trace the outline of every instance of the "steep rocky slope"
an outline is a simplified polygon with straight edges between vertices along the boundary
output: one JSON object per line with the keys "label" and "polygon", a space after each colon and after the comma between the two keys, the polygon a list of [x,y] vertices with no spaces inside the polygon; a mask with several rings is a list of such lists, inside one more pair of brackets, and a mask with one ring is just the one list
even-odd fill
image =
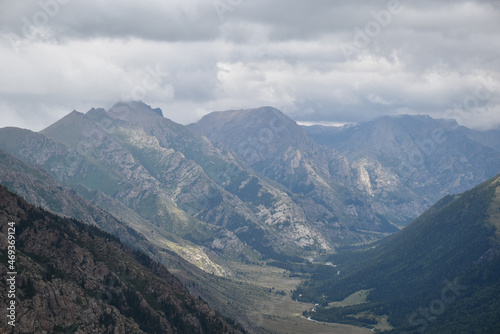
{"label": "steep rocky slope", "polygon": [[[58,180],[101,208],[110,212],[134,229],[146,236],[150,244],[154,244],[158,250],[185,243],[183,239],[170,232],[176,227],[167,224],[168,228],[163,228],[154,222],[149,220],[131,207],[117,199],[105,193],[112,187],[118,187],[123,186],[127,189],[133,189],[134,184],[127,179],[122,180],[120,185],[115,172],[107,170],[106,167],[95,161],[62,144],[53,141],[40,134],[13,128],[0,129],[0,137],[5,136],[5,148],[18,155],[18,157],[45,170]],[[222,268],[211,261],[202,249],[194,247],[189,254],[182,254],[187,260],[191,260],[192,254],[203,261],[196,264],[204,269],[223,274]],[[176,219],[174,223],[186,225],[203,236],[208,230],[205,225],[179,210],[176,214],[188,217],[184,219]],[[42,195],[39,200],[43,205],[43,201],[56,205],[46,207],[62,214],[72,214],[82,203],[77,203],[68,213],[57,209],[65,205],[44,193],[43,189],[38,193]],[[7,162],[6,169],[10,175],[11,185],[22,185],[26,179],[21,175],[12,175],[11,168]],[[59,185],[52,189],[53,195],[62,198],[66,196]],[[127,233],[123,234],[116,234],[126,241],[128,237]],[[154,189],[145,197],[149,198],[155,196]],[[69,194],[66,199],[75,199],[74,194]],[[155,205],[155,202],[149,203],[143,198],[145,205]],[[168,215],[163,224],[172,219]],[[18,188],[29,188],[26,185]],[[138,183],[138,187],[145,186]],[[183,235],[182,228],[179,234]],[[70,184],[68,180],[75,182]],[[33,188],[27,194],[34,191]],[[165,207],[159,209],[165,211]],[[105,224],[101,227],[106,229]],[[16,182],[13,178],[18,178]]]}
{"label": "steep rocky slope", "polygon": [[[33,206],[0,186],[0,215],[1,273],[4,278],[12,268],[7,268],[8,227],[14,226],[16,251],[14,268],[16,272],[16,333],[70,332],[75,333],[229,333],[238,332],[202,301],[190,296],[181,283],[163,267],[143,254],[133,251],[119,242],[116,238],[96,228],[71,219],[61,218]],[[2,305],[8,305],[7,294],[1,294],[0,301]],[[12,330],[2,321],[3,332]],[[6,320],[6,308],[2,308],[0,315]],[[3,279],[0,286],[4,292],[7,284]]]}
{"label": "steep rocky slope", "polygon": [[23,162],[4,152],[0,151],[0,183],[6,186],[15,193],[26,197],[30,203],[66,217],[74,217],[89,224],[94,224],[118,237],[126,244],[134,249],[138,249],[169,268],[190,290],[195,295],[201,297],[222,314],[238,319],[245,327],[256,333],[261,333],[260,329],[247,317],[248,309],[253,310],[257,308],[253,299],[246,296],[261,297],[262,290],[250,283],[234,282],[227,280],[222,281],[212,273],[223,274],[233,277],[233,273],[212,262],[197,245],[181,239],[158,229],[151,231],[151,225],[137,214],[115,200],[105,199],[114,202],[113,206],[120,208],[126,218],[123,222],[84,199],[73,190],[64,186],[43,170]]}
{"label": "steep rocky slope", "polygon": [[[284,186],[296,195],[294,198],[305,211],[309,220],[315,223],[325,234],[335,238],[344,238],[352,242],[358,238],[369,237],[369,232],[393,232],[398,229],[393,225],[404,225],[418,214],[422,203],[417,199],[397,201],[401,199],[379,197],[373,192],[366,170],[350,161],[335,150],[318,144],[306,134],[304,130],[291,119],[275,108],[266,107],[256,109],[210,113],[198,122],[188,127],[204,135],[211,141],[221,143],[236,153],[256,170]],[[388,176],[387,183],[396,182]]]}
{"label": "steep rocky slope", "polygon": [[83,198],[74,191],[63,186],[58,182],[49,174],[43,170],[27,164],[0,150],[0,184],[6,186],[9,190],[26,199],[29,203],[60,215],[77,219],[91,225],[95,225],[107,232],[119,237],[125,244],[148,253],[153,256],[155,252],[151,246],[143,236],[125,223],[119,220],[107,212],[94,205]]}
{"label": "steep rocky slope", "polygon": [[366,171],[366,178],[373,193],[380,197],[394,196],[399,193],[404,201],[404,194],[409,198],[419,198],[424,200],[424,207],[447,194],[465,191],[500,172],[500,152],[482,143],[480,138],[492,145],[496,131],[485,132],[475,131],[461,127],[453,120],[433,119],[427,116],[415,116],[404,115],[396,117],[384,117],[368,122],[336,128],[321,126],[304,127],[305,131],[319,143],[334,148],[346,156],[352,164]]}
{"label": "steep rocky slope", "polygon": [[495,150],[500,152],[500,129],[494,129],[485,131],[473,130],[463,127],[459,129],[464,133],[470,138],[484,145],[492,148]]}
{"label": "steep rocky slope", "polygon": [[74,112],[39,134],[17,129],[0,129],[0,146],[13,155],[30,163],[39,165],[59,180],[93,202],[124,220],[128,212],[115,205],[114,200],[134,211],[154,226],[149,230],[160,229],[230,257],[242,251],[248,256],[256,256],[252,249],[268,256],[276,256],[280,254],[296,254],[305,246],[315,245],[319,248],[329,249],[329,245],[315,229],[309,225],[299,207],[291,200],[285,191],[278,189],[260,178],[226,152],[218,150],[205,140],[191,131],[164,118],[147,106],[141,105],[126,115],[120,112],[122,106],[118,105],[108,112],[93,109],[86,115]]}

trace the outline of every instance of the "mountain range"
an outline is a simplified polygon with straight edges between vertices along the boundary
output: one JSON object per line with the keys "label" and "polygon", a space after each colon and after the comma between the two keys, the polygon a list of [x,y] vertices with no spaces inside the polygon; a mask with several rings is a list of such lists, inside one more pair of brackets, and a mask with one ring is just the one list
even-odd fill
{"label": "mountain range", "polygon": [[[197,252],[197,246],[187,241],[178,240],[177,248],[169,249],[164,243],[160,243],[156,233],[147,233],[147,222],[133,211],[125,208],[124,212],[127,216],[127,222],[116,218],[79,195],[73,190],[64,186],[49,174],[40,168],[28,164],[0,150],[0,178],[3,184],[11,190],[25,198],[32,204],[64,217],[72,217],[90,225],[94,225],[107,232],[119,237],[122,242],[134,249],[142,252],[155,261],[160,262],[169,268],[177,276],[193,295],[202,297],[224,314],[238,320],[248,328],[253,328],[254,324],[250,323],[245,314],[256,307],[253,303],[244,297],[248,294],[258,297],[262,292],[252,285],[241,282],[235,283],[226,280],[222,286],[217,277],[212,274],[211,268]],[[198,261],[194,261],[196,265],[188,262],[176,252],[183,252],[184,257],[198,257]],[[243,301],[241,305],[236,305],[236,301]],[[233,303],[229,309],[228,303]]]}
{"label": "mountain range", "polygon": [[[318,262],[332,262],[329,254],[360,245],[378,245],[380,239],[396,233],[444,196],[465,191],[500,172],[499,130],[483,132],[462,127],[453,121],[420,116],[381,117],[370,122],[340,127],[301,126],[275,108],[269,107],[211,113],[196,123],[184,126],[165,118],[162,111],[140,102],[121,102],[108,109],[94,108],[84,114],[74,111],[39,133],[16,128],[0,128],[0,183],[32,203],[60,216],[75,218],[115,235],[124,243],[173,270],[191,292],[207,301],[223,314],[233,317],[248,329],[260,332],[244,313],[265,296],[259,284],[246,281],[241,271],[241,265],[258,266],[281,263],[292,276],[297,269],[313,264],[315,268],[326,268]],[[302,301],[317,301],[304,290]]]}
{"label": "mountain range", "polygon": [[254,172],[226,150],[216,148],[205,139],[182,126],[165,119],[148,107],[140,105],[124,118],[119,105],[107,112],[95,109],[84,114],[73,112],[39,134],[17,129],[3,129],[1,135],[4,149],[9,153],[31,164],[39,165],[50,173],[59,181],[72,188],[84,197],[121,218],[129,217],[122,205],[134,211],[156,228],[229,256],[238,253],[243,253],[250,257],[254,257],[254,250],[264,254],[297,254],[297,250],[312,244],[327,249],[329,245],[318,232],[313,229],[288,194],[256,176]]}
{"label": "mountain range", "polygon": [[[458,125],[455,120],[443,119],[433,119],[428,116],[415,116],[403,115],[395,117],[382,117],[369,122],[339,127],[314,126],[304,127],[306,133],[319,143],[334,148],[347,157],[352,164],[361,170],[365,170],[370,181],[369,188],[375,196],[386,196],[396,188],[414,198],[423,198],[432,204],[445,195],[465,191],[498,173],[499,149],[496,139],[500,139],[500,131],[494,130],[486,132],[469,129]],[[383,179],[383,175],[399,180],[397,184],[377,181]]]}
{"label": "mountain range", "polygon": [[130,221],[131,211],[135,213],[132,225],[137,229],[147,224],[173,239],[181,238],[227,257],[239,252],[253,259],[259,254],[276,258],[280,256],[304,256],[308,251],[325,252],[341,245],[369,242],[396,231],[413,219],[444,195],[465,190],[494,175],[500,168],[500,152],[482,143],[453,122],[418,116],[386,117],[364,124],[341,128],[312,127],[304,129],[278,110],[270,107],[239,111],[215,112],[186,127],[175,123],[163,117],[161,110],[152,108],[142,103],[119,103],[109,110],[93,109],[84,114],[75,111],[38,133],[12,128],[0,129],[0,148],[29,164],[40,166],[67,187],[124,221]]}

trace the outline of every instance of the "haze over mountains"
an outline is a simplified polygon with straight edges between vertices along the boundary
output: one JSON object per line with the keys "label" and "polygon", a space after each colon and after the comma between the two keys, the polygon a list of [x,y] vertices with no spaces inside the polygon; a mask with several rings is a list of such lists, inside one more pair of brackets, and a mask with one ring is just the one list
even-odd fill
{"label": "haze over mountains", "polygon": [[[132,109],[128,104],[118,104],[109,110],[93,109],[86,114],[74,112],[39,133],[11,128],[0,129],[0,148],[28,163],[41,166],[57,179],[87,199],[120,218],[130,217],[130,210],[135,211],[135,222],[143,219],[156,228],[221,253],[234,254],[236,250],[252,257],[256,251],[267,256],[280,254],[295,255],[308,250],[319,251],[333,249],[337,246],[378,239],[383,233],[393,233],[417,216],[443,195],[463,191],[500,171],[500,152],[464,135],[464,129],[451,122],[420,117],[384,118],[368,123],[346,128],[321,128],[319,136],[317,126],[307,130],[311,136],[293,121],[276,109],[268,107],[253,110],[212,113],[188,128],[163,118],[161,111],[138,102]],[[325,139],[325,132],[332,137]]]}
{"label": "haze over mountains", "polygon": [[[224,275],[224,269],[206,255],[245,258],[292,256],[332,250],[339,246],[376,240],[403,227],[444,195],[464,191],[492,176],[500,170],[500,152],[494,149],[494,139],[497,132],[482,133],[461,127],[449,120],[436,120],[422,116],[385,117],[366,123],[338,128],[317,126],[301,127],[277,109],[267,107],[256,109],[213,113],[186,127],[164,118],[161,111],[140,103],[119,103],[109,110],[93,109],[84,114],[75,111],[39,133],[13,128],[0,129],[0,148],[29,164],[39,166],[64,185],[146,235],[153,234],[176,244],[187,242],[198,245],[206,269]],[[185,259],[194,260],[184,252]]]}
{"label": "haze over mountains", "polygon": [[[338,194],[341,187],[346,187],[349,194],[343,197],[344,205],[351,202],[360,220],[369,221],[373,230],[376,224],[384,224],[384,220],[403,226],[444,195],[464,191],[494,175],[500,170],[500,153],[493,144],[500,131],[480,132],[461,127],[453,120],[436,120],[426,116],[413,116],[383,117],[370,122],[340,127],[313,126],[300,128],[296,123],[273,108],[262,108],[254,110],[221,112],[209,114],[190,127],[213,141],[222,143],[237,152],[257,171],[282,184],[295,193],[303,193],[313,198],[325,196],[329,188]],[[321,145],[329,146],[335,150],[329,150]],[[335,201],[331,196],[328,205]],[[322,192],[320,196],[315,195],[318,190]],[[368,211],[362,212],[368,206]]]}
{"label": "haze over mountains", "polygon": [[[0,128],[0,183],[28,200],[53,212],[96,225],[177,272],[196,294],[201,295],[219,310],[252,328],[251,320],[242,316],[249,302],[240,297],[249,291],[258,296],[262,291],[250,282],[243,282],[240,264],[263,265],[267,262],[305,264],[323,262],[338,249],[371,243],[397,232],[446,195],[460,193],[500,173],[500,130],[481,132],[461,127],[452,120],[438,120],[425,116],[381,117],[370,122],[341,127],[300,126],[276,108],[268,107],[211,113],[192,125],[183,126],[163,117],[162,111],[140,102],[117,104],[108,110],[94,108],[84,114],[74,111],[39,133],[16,128]],[[298,274],[292,267],[288,274]],[[225,277],[226,281],[219,282],[217,277]]]}
{"label": "haze over mountains", "polygon": [[[500,156],[498,146],[493,144],[500,133],[498,130],[486,132],[476,131],[459,126],[454,120],[436,120],[426,116],[412,116],[404,115],[396,117],[382,117],[370,122],[336,128],[332,127],[316,126],[304,127],[305,131],[319,143],[332,147],[346,156],[352,164],[368,177],[371,182],[367,186],[375,197],[384,197],[395,192],[405,194],[407,199],[424,200],[428,203],[434,203],[445,195],[462,192],[476,185],[498,173]],[[390,184],[383,182],[384,178],[390,178],[398,180]],[[425,206],[420,207],[420,214]]]}

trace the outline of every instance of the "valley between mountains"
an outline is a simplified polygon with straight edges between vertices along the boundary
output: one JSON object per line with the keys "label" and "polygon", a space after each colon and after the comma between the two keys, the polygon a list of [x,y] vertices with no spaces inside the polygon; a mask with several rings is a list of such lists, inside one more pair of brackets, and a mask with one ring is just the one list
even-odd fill
{"label": "valley between mountains", "polygon": [[[108,110],[96,107],[85,113],[74,111],[39,133],[17,128],[0,128],[0,181],[5,202],[3,216],[16,221],[16,212],[39,217],[34,227],[27,222],[20,237],[35,243],[37,232],[60,236],[62,244],[78,244],[79,236],[97,233],[98,244],[105,248],[113,234],[113,249],[124,250],[127,261],[123,267],[111,267],[112,258],[98,258],[109,267],[92,290],[83,284],[78,296],[84,305],[96,304],[106,310],[97,312],[97,306],[88,312],[102,320],[101,327],[112,332],[114,322],[127,332],[160,332],[163,327],[175,332],[212,332],[289,333],[367,333],[373,330],[417,330],[421,327],[404,322],[416,308],[430,304],[442,280],[458,277],[471,287],[466,299],[447,308],[449,312],[440,317],[442,324],[453,323],[453,315],[462,317],[462,310],[477,299],[489,305],[489,312],[477,307],[469,320],[498,317],[495,302],[484,297],[489,291],[496,294],[497,284],[493,277],[498,267],[497,194],[500,163],[499,131],[482,132],[459,126],[455,121],[419,116],[382,117],[369,122],[339,127],[301,126],[274,107],[215,112],[186,127],[164,117],[163,111],[139,102],[120,102]],[[61,310],[53,305],[34,305],[32,299],[55,284],[82,282],[64,262],[53,260],[51,253],[40,259],[26,240],[22,258],[33,275],[22,276],[24,305],[47,308],[57,319]],[[147,315],[157,319],[158,329],[150,329],[132,312],[96,295],[107,294],[126,299],[133,310],[131,293],[135,288]],[[181,300],[166,304],[167,296],[155,295],[143,286],[145,275],[165,286],[165,280],[173,282]],[[52,321],[38,325],[47,332],[71,328],[72,317],[63,322]],[[168,318],[167,305],[177,305],[179,319]],[[445,326],[428,320],[425,326],[440,334]],[[409,294],[409,284],[420,287],[416,296]],[[114,290],[106,279],[109,275],[118,283]],[[73,235],[59,235],[61,229],[71,228]],[[76,303],[76,296],[65,296],[65,302]],[[6,188],[38,208],[33,207],[8,192]],[[81,320],[80,333],[86,327],[89,318]],[[28,292],[28,278],[35,290]],[[334,305],[347,306],[341,312]],[[481,328],[497,328],[487,323]],[[57,244],[52,238],[47,247]],[[27,311],[25,318],[36,317]]]}

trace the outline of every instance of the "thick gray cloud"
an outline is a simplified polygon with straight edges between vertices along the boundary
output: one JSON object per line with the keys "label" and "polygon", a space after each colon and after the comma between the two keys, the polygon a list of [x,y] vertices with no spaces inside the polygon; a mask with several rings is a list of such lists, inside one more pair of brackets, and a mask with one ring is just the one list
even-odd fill
{"label": "thick gray cloud", "polygon": [[386,114],[429,114],[435,117],[454,117],[465,125],[481,128],[500,126],[500,9],[497,1],[457,1],[365,0],[361,1],[303,0],[181,0],[140,2],[127,0],[89,1],[60,0],[0,1],[0,126],[19,126],[39,130],[74,109],[85,111],[94,106],[108,107],[118,100],[139,99],[163,109],[166,116],[181,123],[190,123],[210,111],[274,105],[300,122],[352,122],[368,120]]}

